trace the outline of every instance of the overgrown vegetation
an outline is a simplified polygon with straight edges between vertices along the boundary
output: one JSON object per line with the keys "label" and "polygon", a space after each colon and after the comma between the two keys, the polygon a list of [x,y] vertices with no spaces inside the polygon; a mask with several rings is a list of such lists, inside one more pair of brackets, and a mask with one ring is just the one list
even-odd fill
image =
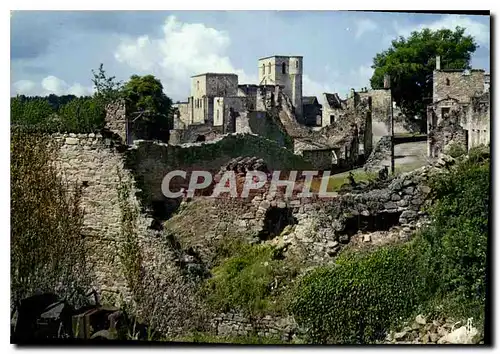
{"label": "overgrown vegetation", "polygon": [[389,327],[422,311],[431,316],[444,316],[460,320],[465,318],[474,317],[476,325],[482,328],[486,293],[486,255],[489,229],[490,187],[489,153],[484,149],[472,149],[468,158],[461,160],[457,167],[447,173],[439,174],[430,182],[435,200],[429,211],[432,221],[431,225],[416,235],[413,241],[405,245],[393,245],[379,249],[367,254],[351,254],[339,257],[334,266],[318,269],[304,277],[297,288],[292,310],[299,323],[308,329],[308,340],[317,343],[369,343],[382,338]]}
{"label": "overgrown vegetation", "polygon": [[480,326],[484,320],[484,311],[486,292],[487,252],[489,231],[490,193],[490,169],[489,148],[479,147],[470,151],[468,158],[464,159],[448,174],[441,175],[432,181],[431,186],[436,201],[431,210],[432,222],[431,226],[422,232],[420,241],[427,247],[427,253],[421,257],[426,257],[423,266],[426,270],[427,279],[437,299],[446,299],[440,311],[453,317],[473,317]]}
{"label": "overgrown vegetation", "polygon": [[462,156],[466,154],[467,152],[464,147],[458,144],[455,143],[450,146],[449,146],[446,151],[448,155],[454,158],[457,158]]}
{"label": "overgrown vegetation", "polygon": [[422,289],[418,270],[415,266],[415,256],[408,245],[381,248],[369,254],[350,254],[337,260],[334,266],[317,269],[302,279],[298,295],[291,307],[297,321],[308,329],[307,334],[312,343],[341,343],[356,344],[367,343],[384,335],[385,330],[399,317],[406,317],[415,310],[420,300]]}
{"label": "overgrown vegetation", "polygon": [[36,134],[30,134],[14,129],[11,133],[11,296],[15,302],[39,292],[53,292],[64,297],[78,288],[80,294],[88,291],[90,271],[86,261],[85,241],[82,236],[83,212],[80,206],[80,189],[68,184],[58,173],[51,159],[54,147],[46,137]]}
{"label": "overgrown vegetation", "polygon": [[175,339],[176,342],[197,343],[213,343],[220,344],[218,343],[229,344],[266,345],[275,345],[284,344],[284,342],[278,338],[268,337],[263,337],[255,335],[226,337],[224,336],[217,336],[205,333],[199,332],[195,332],[188,335],[180,337]]}
{"label": "overgrown vegetation", "polygon": [[121,236],[122,240],[119,251],[120,261],[123,267],[123,272],[127,281],[128,286],[132,293],[136,301],[140,302],[143,296],[142,275],[142,256],[138,240],[137,225],[137,221],[139,213],[138,209],[131,204],[130,198],[130,192],[131,186],[123,180],[123,176],[121,175],[119,170],[117,170],[119,180],[118,193],[121,212]]}
{"label": "overgrown vegetation", "polygon": [[260,315],[266,313],[287,313],[286,289],[289,282],[298,274],[298,268],[294,265],[279,259],[279,253],[274,247],[267,245],[251,245],[246,242],[236,240],[225,242],[217,252],[221,255],[232,255],[220,261],[222,262],[212,270],[213,277],[209,279],[203,291],[203,295],[210,306],[214,311],[225,312],[232,310],[240,311],[249,315]]}
{"label": "overgrown vegetation", "polygon": [[152,75],[141,76],[133,75],[130,79],[123,87],[122,93],[125,100],[127,109],[131,116],[132,123],[137,134],[147,137],[164,141],[168,141],[169,129],[173,129],[173,122],[170,114],[172,103],[171,99],[163,93],[163,87],[160,81]]}

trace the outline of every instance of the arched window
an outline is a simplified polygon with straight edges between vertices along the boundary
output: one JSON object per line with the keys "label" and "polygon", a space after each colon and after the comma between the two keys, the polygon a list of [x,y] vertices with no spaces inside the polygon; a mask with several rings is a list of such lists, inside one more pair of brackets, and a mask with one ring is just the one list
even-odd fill
{"label": "arched window", "polygon": [[197,81],[197,90],[201,89],[200,88],[199,85],[199,81]]}
{"label": "arched window", "polygon": [[446,78],[446,86],[450,86],[450,82],[449,78]]}
{"label": "arched window", "polygon": [[286,64],[284,63],[282,63],[282,74],[286,74]]}
{"label": "arched window", "polygon": [[262,64],[262,74],[265,75],[265,64]]}
{"label": "arched window", "polygon": [[269,63],[268,66],[268,73],[271,74],[271,63]]}

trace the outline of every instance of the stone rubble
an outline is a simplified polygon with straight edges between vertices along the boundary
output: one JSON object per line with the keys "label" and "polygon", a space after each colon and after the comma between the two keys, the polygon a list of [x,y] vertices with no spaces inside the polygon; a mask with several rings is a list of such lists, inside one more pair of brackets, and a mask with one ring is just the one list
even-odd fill
{"label": "stone rubble", "polygon": [[473,327],[471,318],[468,323],[458,328],[457,327],[461,322],[454,323],[449,321],[442,320],[428,320],[422,315],[418,315],[410,326],[406,326],[399,332],[389,332],[384,341],[378,344],[479,344],[482,340],[481,336],[477,328]]}

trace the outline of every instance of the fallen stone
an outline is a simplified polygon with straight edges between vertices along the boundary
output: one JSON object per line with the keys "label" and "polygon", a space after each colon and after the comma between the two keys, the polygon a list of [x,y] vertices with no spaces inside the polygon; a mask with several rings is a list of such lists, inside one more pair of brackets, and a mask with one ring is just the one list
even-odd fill
{"label": "fallen stone", "polygon": [[405,338],[405,337],[407,334],[407,332],[403,332],[405,331],[401,332],[398,332],[394,333],[394,334],[393,338],[396,339],[396,340]]}
{"label": "fallen stone", "polygon": [[327,247],[330,248],[335,248],[340,244],[336,241],[328,241],[327,243]]}
{"label": "fallen stone", "polygon": [[479,333],[477,329],[473,327],[467,328],[467,326],[463,326],[449,333],[438,340],[437,344],[476,344],[480,341]]}
{"label": "fallen stone", "polygon": [[424,325],[426,324],[426,319],[422,314],[421,316],[420,314],[416,316],[415,321],[417,324]]}
{"label": "fallen stone", "polygon": [[261,202],[259,206],[259,208],[264,209],[268,209],[270,206],[270,202],[267,200],[265,200]]}
{"label": "fallen stone", "polygon": [[434,343],[436,343],[439,339],[439,335],[436,333],[430,333],[429,336],[430,341]]}
{"label": "fallen stone", "polygon": [[371,242],[371,235],[369,234],[365,234],[363,237],[363,241],[366,242]]}
{"label": "fallen stone", "polygon": [[77,145],[79,141],[78,139],[73,137],[70,137],[65,139],[65,143],[68,145]]}

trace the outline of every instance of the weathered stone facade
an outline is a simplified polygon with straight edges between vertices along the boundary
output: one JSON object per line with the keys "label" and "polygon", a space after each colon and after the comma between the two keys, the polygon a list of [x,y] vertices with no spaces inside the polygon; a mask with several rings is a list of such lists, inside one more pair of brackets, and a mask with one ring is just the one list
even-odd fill
{"label": "weathered stone facade", "polygon": [[113,132],[122,139],[123,143],[131,143],[132,139],[129,129],[129,122],[127,117],[126,110],[125,102],[121,101],[117,101],[106,106],[106,115],[105,120],[106,124],[105,126],[108,130]]}
{"label": "weathered stone facade", "polygon": [[427,107],[428,141],[428,156],[435,158],[453,144],[460,146],[466,151],[475,146],[482,144],[487,145],[490,141],[490,95],[489,91],[490,81],[489,75],[482,70],[449,70],[440,68],[440,60],[436,60],[437,66],[433,74],[433,103]]}
{"label": "weathered stone facade", "polygon": [[188,108],[189,114],[188,121],[192,124],[196,124],[213,123],[214,119],[214,97],[233,97],[237,96],[238,84],[238,76],[234,74],[207,73],[194,76],[191,79],[191,95],[189,98],[190,108]]}

